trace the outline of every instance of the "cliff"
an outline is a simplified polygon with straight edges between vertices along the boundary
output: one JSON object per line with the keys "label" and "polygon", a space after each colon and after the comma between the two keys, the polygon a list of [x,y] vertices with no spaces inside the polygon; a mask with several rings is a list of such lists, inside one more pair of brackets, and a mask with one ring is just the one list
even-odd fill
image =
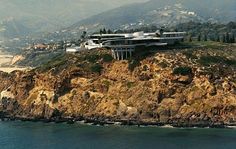
{"label": "cliff", "polygon": [[52,61],[36,69],[26,72],[15,71],[9,74],[0,72],[0,83],[0,109],[2,118],[7,117],[13,119],[41,120],[56,121],[70,121],[83,120],[103,123],[116,122],[146,124],[171,124],[177,126],[202,126],[225,125],[236,125],[236,49],[232,44],[222,48],[207,47],[190,49],[144,52],[136,55],[133,60],[125,61],[120,61],[112,60],[107,50],[96,50],[73,55],[65,55],[52,59]]}

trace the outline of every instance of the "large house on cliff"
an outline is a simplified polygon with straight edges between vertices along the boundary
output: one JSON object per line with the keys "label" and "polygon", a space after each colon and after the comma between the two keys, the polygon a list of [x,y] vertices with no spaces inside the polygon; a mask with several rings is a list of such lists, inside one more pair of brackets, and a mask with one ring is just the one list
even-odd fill
{"label": "large house on cliff", "polygon": [[184,39],[185,32],[166,32],[160,33],[160,31],[156,31],[158,32],[149,33],[139,32],[132,33],[114,34],[94,34],[88,37],[85,41],[81,43],[80,47],[70,47],[65,50],[68,52],[78,52],[82,50],[88,50],[98,48],[107,48],[111,49],[112,53],[112,55],[115,59],[122,60],[131,56],[134,51],[136,47],[143,46],[148,47],[153,46],[164,47],[162,46],[173,45],[179,43]]}

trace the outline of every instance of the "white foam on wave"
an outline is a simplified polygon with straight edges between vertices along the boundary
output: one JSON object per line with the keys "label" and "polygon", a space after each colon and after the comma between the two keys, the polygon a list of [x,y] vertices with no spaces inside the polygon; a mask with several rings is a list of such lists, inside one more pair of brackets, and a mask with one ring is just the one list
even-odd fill
{"label": "white foam on wave", "polygon": [[161,128],[175,128],[173,126],[169,125],[163,125],[165,126],[161,126]]}
{"label": "white foam on wave", "polygon": [[226,126],[226,128],[235,129],[236,129],[236,126]]}

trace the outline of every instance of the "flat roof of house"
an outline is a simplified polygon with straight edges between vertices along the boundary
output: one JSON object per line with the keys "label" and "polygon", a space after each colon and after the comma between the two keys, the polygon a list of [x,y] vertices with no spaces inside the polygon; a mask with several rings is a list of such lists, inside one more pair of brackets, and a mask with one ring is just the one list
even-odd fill
{"label": "flat roof of house", "polygon": [[101,37],[100,36],[104,37],[109,36],[124,36],[129,34],[94,34],[89,37],[97,36]]}
{"label": "flat roof of house", "polygon": [[130,39],[131,40],[158,40],[162,38],[159,37],[139,37]]}
{"label": "flat roof of house", "polygon": [[164,32],[163,34],[167,35],[168,34],[186,34],[186,32]]}

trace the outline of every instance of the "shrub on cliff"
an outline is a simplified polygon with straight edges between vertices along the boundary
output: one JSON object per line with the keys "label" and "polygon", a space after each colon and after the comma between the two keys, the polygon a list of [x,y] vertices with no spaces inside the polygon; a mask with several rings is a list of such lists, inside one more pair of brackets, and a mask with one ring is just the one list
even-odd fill
{"label": "shrub on cliff", "polygon": [[132,88],[134,86],[134,82],[127,82],[127,85],[128,89]]}
{"label": "shrub on cliff", "polygon": [[99,64],[95,64],[91,66],[90,69],[92,72],[97,73],[101,73],[101,72],[103,68],[103,66]]}
{"label": "shrub on cliff", "polygon": [[114,59],[113,58],[110,54],[106,53],[100,53],[92,51],[91,53],[87,54],[84,56],[84,60],[85,60],[91,63],[95,63],[100,60],[102,60],[104,62],[110,62]]}
{"label": "shrub on cliff", "polygon": [[189,67],[176,67],[175,69],[174,67],[173,74],[180,75],[188,75],[192,74],[192,69]]}
{"label": "shrub on cliff", "polygon": [[194,55],[192,50],[187,50],[189,51],[184,51],[183,53],[186,57],[188,59],[195,59],[199,58],[195,55]]}
{"label": "shrub on cliff", "polygon": [[139,63],[141,62],[135,59],[134,59],[130,61],[129,60],[129,64],[128,68],[131,72],[132,71],[138,66],[140,66],[141,63]]}
{"label": "shrub on cliff", "polygon": [[211,64],[223,64],[227,65],[236,66],[236,60],[231,60],[221,56],[202,56],[198,61],[201,65],[208,66]]}
{"label": "shrub on cliff", "polygon": [[102,55],[102,58],[104,62],[110,62],[114,59],[113,58],[110,54],[106,54]]}
{"label": "shrub on cliff", "polygon": [[64,67],[62,66],[66,67],[67,63],[67,57],[64,55],[60,55],[52,58],[51,59],[49,62],[45,63],[39,67],[39,70],[44,71],[46,71],[53,68],[57,68],[59,70],[61,69],[58,67]]}
{"label": "shrub on cliff", "polygon": [[89,54],[91,55],[86,55],[84,58],[84,60],[88,60],[86,61],[93,63],[97,62],[100,58],[99,55],[95,54]]}

